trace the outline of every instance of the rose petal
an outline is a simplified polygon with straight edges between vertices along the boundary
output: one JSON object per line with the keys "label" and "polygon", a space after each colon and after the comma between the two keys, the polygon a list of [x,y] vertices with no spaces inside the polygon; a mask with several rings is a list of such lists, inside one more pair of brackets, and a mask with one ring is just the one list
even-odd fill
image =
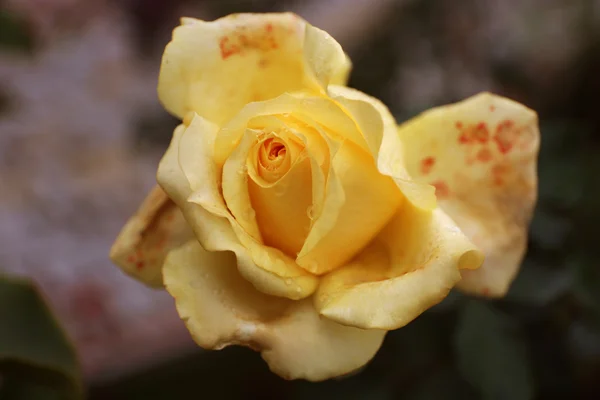
{"label": "rose petal", "polygon": [[148,195],[137,211],[127,222],[120,232],[111,249],[110,254],[111,260],[129,275],[152,287],[162,287],[162,268],[165,257],[170,250],[183,244],[193,237],[193,233],[177,207],[168,197],[159,186],[155,186]]}
{"label": "rose petal", "polygon": [[[312,212],[314,223],[297,259],[298,264],[312,273],[321,274],[342,265],[363,248],[396,210],[401,196],[393,180],[379,172],[373,159],[366,138],[370,133],[362,134],[356,123],[338,103],[326,98],[284,94],[275,99],[258,103],[249,104],[219,132],[215,144],[215,159],[217,164],[223,163],[240,143],[243,133],[253,118],[268,116],[290,116],[320,132],[329,145],[330,166],[323,206],[314,202]],[[379,114],[377,110],[365,102],[365,106],[373,113]],[[395,124],[387,123],[393,130],[393,134],[397,136]],[[380,119],[379,127],[384,127]],[[336,150],[340,145],[342,150]],[[427,185],[420,185],[431,189]]]}
{"label": "rose petal", "polygon": [[279,179],[273,182],[266,181],[256,170],[257,160],[252,159],[247,167],[251,179],[249,183],[249,191],[265,244],[282,250],[294,259],[306,240],[312,221],[313,213],[318,213],[322,206],[325,190],[325,173],[329,168],[329,150],[326,138],[318,130],[291,117],[280,115],[254,118],[250,123],[253,128],[268,132],[274,132],[288,144],[290,158],[294,159],[292,167]]}
{"label": "rose petal", "polygon": [[176,300],[177,311],[185,322],[194,339],[200,346],[210,349],[220,349],[229,345],[244,345],[259,351],[274,372],[287,379],[305,379],[313,381],[323,380],[348,373],[361,367],[372,358],[380,346],[386,332],[379,330],[364,330],[344,326],[319,317],[310,300],[295,301],[267,296],[257,291],[237,273],[235,256],[228,252],[207,252],[194,242],[190,243],[170,253],[165,264],[164,277],[166,288]]}
{"label": "rose petal", "polygon": [[333,85],[328,88],[329,93],[335,101],[343,107],[352,118],[368,145],[369,150],[377,162],[380,173],[392,177],[410,203],[424,210],[433,210],[436,206],[434,189],[429,185],[414,181],[410,176],[406,167],[404,157],[404,147],[398,136],[396,122],[386,106],[379,100],[354,89]]}
{"label": "rose petal", "polygon": [[230,119],[247,103],[273,98],[286,92],[308,89],[317,93],[323,92],[329,83],[345,84],[351,65],[339,44],[325,32],[313,27],[293,13],[276,14],[235,14],[210,22],[188,18],[182,19],[182,25],[176,28],[163,56],[158,87],[159,97],[168,110],[182,119],[190,110],[220,125]]}
{"label": "rose petal", "polygon": [[257,133],[248,129],[242,140],[225,163],[223,167],[221,186],[224,200],[229,210],[239,225],[255,240],[260,243],[263,243],[256,217],[256,213],[250,200],[250,195],[248,189],[248,175],[246,163],[251,150],[257,142]]}
{"label": "rose petal", "polygon": [[[400,192],[390,177],[380,174],[372,157],[350,141],[344,141],[332,160],[327,185],[325,205],[312,228],[308,238],[298,256],[297,261],[300,266],[315,274],[323,274],[343,265],[364,248],[376,235],[396,211],[402,199]],[[325,225],[320,222],[326,220]]]}
{"label": "rose petal", "polygon": [[481,269],[464,273],[459,287],[466,292],[492,296],[504,296],[517,272],[526,248],[527,230],[537,196],[537,180],[536,167],[539,144],[539,133],[536,113],[517,102],[487,93],[483,93],[456,104],[433,109],[400,126],[399,133],[407,151],[405,155],[410,174],[416,179],[436,186],[440,207],[446,211],[473,242],[486,253],[486,261]]}
{"label": "rose petal", "polygon": [[278,97],[270,100],[248,104],[231,120],[220,131],[215,144],[215,160],[218,165],[222,165],[238,144],[249,125],[250,121],[258,117],[271,116],[290,116],[299,121],[304,122],[311,126],[318,124],[331,136],[340,141],[346,139],[351,141],[368,152],[369,146],[353,121],[339,105],[330,98],[310,96],[299,93],[292,94],[286,93]]}
{"label": "rose petal", "polygon": [[427,309],[441,301],[460,279],[459,269],[477,269],[483,261],[483,255],[462,233],[458,227],[439,208],[432,212],[421,210],[405,201],[399,211],[368,248],[347,265],[324,276],[315,297],[315,304],[321,315],[348,326],[393,330],[406,325]]}
{"label": "rose petal", "polygon": [[287,173],[288,173],[293,163],[297,162],[298,158],[304,149],[304,146],[300,140],[296,140],[283,129],[279,130],[269,129],[258,129],[257,141],[246,161],[248,173],[251,171],[255,174],[253,179],[259,180],[263,186],[273,185]]}
{"label": "rose petal", "polygon": [[252,204],[256,211],[256,217],[266,245],[280,249],[294,259],[301,248],[308,233],[311,221],[307,213],[312,203],[312,177],[311,160],[307,157],[303,157],[301,161],[297,162],[288,173],[273,186],[262,188],[253,181],[250,181],[248,186]]}
{"label": "rose petal", "polygon": [[301,268],[290,258],[280,251],[265,246],[257,242],[238,224],[228,210],[219,191],[220,176],[219,169],[213,160],[213,153],[216,130],[212,124],[197,115],[191,120],[189,127],[181,126],[175,131],[171,144],[159,165],[157,179],[160,185],[180,208],[202,246],[209,251],[231,250],[237,255],[239,272],[258,289],[268,294],[296,299],[307,297],[315,291],[318,282],[316,277]]}
{"label": "rose petal", "polygon": [[312,204],[312,178],[311,159],[304,156],[300,161],[296,162],[286,175],[277,181],[275,185],[267,187],[262,187],[253,181],[249,181],[249,190],[251,201],[257,211],[257,219],[266,244],[280,249],[289,255],[294,257],[301,247],[307,235],[311,222],[306,212]]}

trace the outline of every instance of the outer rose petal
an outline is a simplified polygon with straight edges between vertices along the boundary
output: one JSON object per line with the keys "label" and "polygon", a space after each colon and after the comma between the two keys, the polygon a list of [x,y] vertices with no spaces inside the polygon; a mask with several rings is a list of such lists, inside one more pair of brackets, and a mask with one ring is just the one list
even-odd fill
{"label": "outer rose petal", "polygon": [[474,271],[465,271],[458,287],[467,292],[493,296],[504,296],[517,272],[526,248],[527,230],[537,196],[537,182],[536,165],[539,146],[539,133],[536,113],[517,102],[487,93],[483,93],[456,104],[433,109],[400,126],[399,134],[407,150],[405,155],[410,174],[416,179],[436,186],[440,207],[448,213],[471,240],[486,253],[486,261],[481,269]]}
{"label": "outer rose petal", "polygon": [[315,291],[318,282],[317,278],[296,265],[294,261],[278,250],[264,246],[253,239],[229,214],[219,190],[220,175],[211,155],[216,132],[216,126],[196,115],[188,127],[181,125],[175,130],[171,144],[159,165],[157,179],[160,185],[179,207],[202,246],[209,251],[232,251],[237,255],[239,272],[258,289],[268,294],[296,299],[307,297]]}
{"label": "outer rose petal", "polygon": [[322,278],[321,284],[315,296],[315,305],[322,315],[343,324],[363,328],[393,330],[406,325],[427,309],[441,301],[460,279],[460,269],[476,269],[483,263],[483,255],[462,233],[452,220],[439,209],[432,212],[420,210],[405,201],[397,214],[370,245],[349,264],[330,273]]}
{"label": "outer rose petal", "polygon": [[159,186],[155,186],[146,198],[134,216],[130,218],[123,228],[112,246],[110,253],[110,259],[126,273],[152,287],[162,287],[162,270],[163,262],[168,252],[190,240],[194,235],[180,211]]}
{"label": "outer rose petal", "polygon": [[271,297],[257,291],[237,273],[235,257],[229,252],[206,252],[194,241],[170,253],[165,264],[164,273],[165,286],[176,300],[177,309],[196,342],[203,348],[218,349],[234,344],[247,346],[261,352],[273,372],[287,379],[303,379],[318,381],[345,374],[357,369],[367,363],[380,347],[386,332],[379,330],[365,330],[343,326],[319,316],[309,300],[297,301]]}
{"label": "outer rose petal", "polygon": [[345,84],[351,64],[338,43],[325,32],[313,27],[293,13],[277,14],[235,14],[210,22],[187,18],[182,19],[182,25],[174,30],[172,40],[166,48],[162,62],[158,88],[159,97],[168,111],[182,118],[191,110],[220,125],[231,118],[247,103],[273,98],[285,92],[307,89],[316,92],[323,92],[329,83]]}

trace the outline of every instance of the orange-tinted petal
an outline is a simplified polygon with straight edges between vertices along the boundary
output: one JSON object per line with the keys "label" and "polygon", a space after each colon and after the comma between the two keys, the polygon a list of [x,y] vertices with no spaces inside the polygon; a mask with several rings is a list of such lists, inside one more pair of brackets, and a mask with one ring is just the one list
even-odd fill
{"label": "orange-tinted petal", "polygon": [[459,287],[466,292],[494,296],[504,296],[517,272],[526,248],[528,226],[537,196],[537,157],[539,145],[538,119],[535,112],[514,101],[487,93],[483,93],[458,103],[430,110],[400,126],[399,133],[406,150],[405,155],[410,174],[415,179],[435,186],[440,207],[452,217],[469,238],[486,253],[486,262],[478,271],[465,271]]}
{"label": "orange-tinted petal", "polygon": [[111,260],[129,275],[153,287],[162,287],[162,268],[164,260],[169,251],[183,244],[192,238],[193,234],[178,208],[168,197],[160,187],[155,186],[148,195],[138,210],[128,221],[119,234],[112,247],[110,253]]}
{"label": "orange-tinted petal", "polygon": [[321,94],[330,83],[345,84],[351,64],[338,43],[326,33],[308,24],[296,15],[289,13],[273,14],[235,14],[210,22],[189,18],[182,19],[182,25],[174,30],[173,37],[164,52],[158,86],[159,98],[169,111],[181,118],[192,111],[218,124],[228,121],[247,103],[270,99],[289,91],[306,90]]}

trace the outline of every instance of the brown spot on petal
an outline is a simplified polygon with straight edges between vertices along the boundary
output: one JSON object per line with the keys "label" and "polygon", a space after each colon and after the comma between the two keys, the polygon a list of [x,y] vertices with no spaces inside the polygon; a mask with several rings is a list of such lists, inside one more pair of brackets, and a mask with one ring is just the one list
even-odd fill
{"label": "brown spot on petal", "polygon": [[269,63],[268,62],[266,59],[262,58],[258,61],[258,64],[259,68],[263,68],[267,67]]}
{"label": "brown spot on petal", "polygon": [[486,122],[481,122],[476,124],[469,126],[463,130],[461,130],[461,134],[458,139],[459,143],[464,144],[486,143],[489,139],[489,131]]}
{"label": "brown spot on petal", "polygon": [[446,182],[439,180],[441,181],[436,181],[431,183],[431,185],[435,187],[436,191],[436,196],[439,198],[444,198],[449,196],[450,195],[450,191],[448,186]]}
{"label": "brown spot on petal", "polygon": [[488,162],[492,159],[492,155],[491,151],[487,148],[483,148],[479,150],[476,156],[477,160],[484,163],[487,162]]}
{"label": "brown spot on petal", "polygon": [[479,122],[481,123],[477,124],[474,130],[473,135],[475,139],[476,140],[481,143],[486,143],[489,139],[489,132],[487,126],[487,124],[483,122]]}
{"label": "brown spot on petal", "polygon": [[510,120],[505,120],[497,125],[495,134],[493,138],[499,150],[503,155],[511,151],[514,145],[517,140],[518,133],[514,127],[514,121]]}
{"label": "brown spot on petal", "polygon": [[241,50],[239,46],[235,44],[231,43],[230,38],[226,36],[225,36],[220,39],[219,44],[221,54],[221,58],[224,60],[235,54],[239,53]]}
{"label": "brown spot on petal", "polygon": [[274,25],[270,23],[266,25],[264,30],[249,30],[243,26],[237,27],[234,31],[229,34],[224,36],[219,39],[219,46],[221,54],[221,58],[224,60],[236,54],[243,55],[247,50],[266,51],[279,48],[276,38]]}
{"label": "brown spot on petal", "polygon": [[153,286],[160,286],[162,282],[162,264],[166,256],[171,249],[180,245],[194,236],[183,216],[177,207],[157,185],[150,193],[135,214],[123,228],[112,247],[110,253],[110,258],[126,272]]}
{"label": "brown spot on petal", "polygon": [[421,162],[421,173],[426,174],[430,173],[436,161],[434,157],[425,157]]}
{"label": "brown spot on petal", "polygon": [[506,175],[511,172],[510,171],[510,167],[506,165],[502,164],[499,164],[492,167],[491,171],[493,184],[496,186],[501,186],[505,184],[506,180]]}

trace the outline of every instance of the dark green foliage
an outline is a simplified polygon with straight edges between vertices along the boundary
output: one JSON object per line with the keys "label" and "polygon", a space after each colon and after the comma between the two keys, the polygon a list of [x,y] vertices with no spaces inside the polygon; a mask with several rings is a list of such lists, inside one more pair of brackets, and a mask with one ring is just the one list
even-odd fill
{"label": "dark green foliage", "polygon": [[13,13],[0,9],[0,50],[4,51],[31,52],[34,48],[34,40],[29,28],[25,21],[21,18]]}
{"label": "dark green foliage", "polygon": [[10,279],[0,276],[0,375],[2,379],[0,387],[0,399],[12,400],[61,399],[69,400],[81,398],[82,389],[79,374],[79,370],[74,350],[37,290],[30,282]]}
{"label": "dark green foliage", "polygon": [[507,316],[494,309],[488,304],[473,300],[468,303],[460,312],[459,320],[456,332],[455,343],[458,367],[462,374],[473,386],[479,390],[483,399],[498,400],[528,400],[534,397],[534,386],[532,373],[526,347],[518,329],[518,325]]}

